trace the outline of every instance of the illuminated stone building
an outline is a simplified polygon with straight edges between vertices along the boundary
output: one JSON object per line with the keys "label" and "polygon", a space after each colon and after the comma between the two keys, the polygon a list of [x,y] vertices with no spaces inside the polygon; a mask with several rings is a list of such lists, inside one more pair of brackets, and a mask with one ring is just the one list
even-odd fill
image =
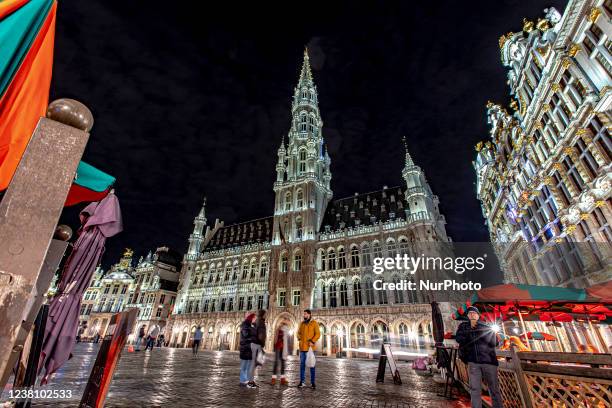
{"label": "illuminated stone building", "polygon": [[[201,325],[204,332],[203,346],[207,349],[237,349],[240,324],[249,310],[268,309],[268,327],[271,334],[284,320],[296,331],[304,309],[312,309],[314,317],[320,324],[322,336],[317,347],[324,353],[331,354],[348,347],[351,355],[365,355],[374,348],[380,348],[380,341],[391,339],[398,345],[419,350],[431,343],[431,308],[427,294],[397,291],[374,290],[373,282],[380,277],[372,274],[372,259],[377,257],[419,253],[419,242],[448,242],[444,218],[438,210],[438,198],[432,192],[421,169],[416,166],[407,150],[402,174],[404,185],[332,200],[330,157],[325,147],[322,117],[318,105],[318,95],[306,52],[291,106],[292,119],[287,140],[281,141],[277,154],[276,179],[273,184],[275,198],[272,216],[227,226],[217,219],[213,225],[206,225],[205,202],[194,222],[194,229],[189,238],[189,248],[183,262],[175,313],[170,318],[172,329],[171,346],[189,346],[196,326]],[[405,272],[387,271],[382,277],[387,282],[413,278]]]}
{"label": "illuminated stone building", "polygon": [[160,330],[160,334],[168,335],[165,330],[168,317],[172,312],[175,304],[182,255],[167,247],[159,247],[153,255],[150,251],[145,258],[141,257],[133,272],[134,280],[134,288],[130,295],[127,307],[138,309],[138,316],[133,333],[137,333],[139,327],[146,326],[147,333],[157,326]]}
{"label": "illuminated stone building", "polygon": [[133,253],[130,249],[126,249],[119,263],[113,265],[106,274],[101,267],[96,268],[90,284],[83,296],[80,311],[80,319],[81,325],[86,327],[82,335],[83,338],[93,338],[97,332],[102,338],[105,334],[112,315],[123,311],[129,300],[131,293],[134,288],[133,266],[131,265]]}
{"label": "illuminated stone building", "polygon": [[610,135],[612,96],[611,76],[612,64],[612,2],[570,0],[563,16],[554,8],[545,9],[543,16],[536,21],[524,20],[522,30],[503,35],[499,41],[502,64],[507,67],[510,95],[508,107],[491,102],[486,106],[491,138],[476,145],[477,155],[474,165],[477,175],[477,194],[507,282],[572,287],[584,287],[608,281],[612,277],[610,269],[612,232],[610,168],[612,153]]}

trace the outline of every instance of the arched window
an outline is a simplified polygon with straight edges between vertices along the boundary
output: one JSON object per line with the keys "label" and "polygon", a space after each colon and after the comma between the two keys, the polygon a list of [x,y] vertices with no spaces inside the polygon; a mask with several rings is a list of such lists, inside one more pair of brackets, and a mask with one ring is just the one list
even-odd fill
{"label": "arched window", "polygon": [[333,308],[337,307],[337,298],[336,285],[335,281],[332,281],[329,285],[329,291],[330,307],[334,307]]}
{"label": "arched window", "polygon": [[[306,113],[302,113],[299,118],[299,131],[303,132],[307,131],[308,126],[307,123],[307,117]],[[304,96],[306,93],[307,92],[303,92],[303,96],[305,100],[306,99]]]}
{"label": "arched window", "polygon": [[366,243],[364,243],[361,248],[362,262],[364,266],[371,266],[372,264],[371,254],[370,250],[370,246]]}
{"label": "arched window", "polygon": [[286,273],[288,270],[288,260],[287,253],[284,253],[281,255],[279,268],[281,272]]}
{"label": "arched window", "polygon": [[242,274],[241,279],[243,279],[243,280],[247,278],[249,270],[249,265],[247,260],[246,259],[243,263],[242,268]]}
{"label": "arched window", "polygon": [[375,241],[372,246],[373,257],[376,258],[382,258],[382,249],[379,242],[377,241]]}
{"label": "arched window", "polygon": [[302,219],[301,217],[297,217],[296,220],[296,238],[297,240],[301,240],[303,236],[303,224]]}
{"label": "arched window", "polygon": [[358,323],[355,327],[356,346],[359,347],[365,347],[366,343],[365,328],[362,324]]}
{"label": "arched window", "polygon": [[397,254],[397,247],[396,243],[394,239],[391,239],[387,240],[387,252],[389,257],[395,258],[395,257]]}
{"label": "arched window", "polygon": [[359,279],[355,279],[353,282],[353,295],[354,305],[357,306],[361,306],[362,304],[362,299],[361,284]]}
{"label": "arched window", "polygon": [[343,247],[340,247],[339,251],[338,249],[338,261],[339,269],[346,269],[346,256],[345,251]]}
{"label": "arched window", "polygon": [[408,248],[408,242],[406,238],[403,237],[399,239],[399,251],[400,255],[408,254],[409,253]]}
{"label": "arched window", "polygon": [[329,270],[335,270],[336,268],[336,260],[335,251],[332,249],[331,248],[328,252],[328,260]]}
{"label": "arched window", "polygon": [[299,152],[298,165],[298,174],[302,174],[306,172],[306,158],[307,154],[305,149],[301,149]]}
{"label": "arched window", "polygon": [[348,306],[348,294],[347,285],[345,280],[340,281],[340,306]]}
{"label": "arched window", "polygon": [[351,249],[351,267],[354,268],[359,267],[359,251],[357,246],[353,246]]}
{"label": "arched window", "polygon": [[250,279],[251,279],[255,278],[257,266],[256,260],[255,259],[251,259],[250,268]]}
{"label": "arched window", "polygon": [[232,268],[230,263],[226,263],[225,270],[225,274],[224,281],[228,281],[230,280],[231,272]]}
{"label": "arched window", "polygon": [[[408,302],[411,303],[417,303],[417,299],[416,292],[412,290],[410,291],[408,291]],[[410,282],[413,282],[413,284],[410,286],[414,288],[414,279],[411,275],[407,280]]]}
{"label": "arched window", "polygon": [[294,255],[293,270],[296,272],[300,272],[302,268],[302,254],[298,252]]}
{"label": "arched window", "polygon": [[260,277],[262,277],[262,278],[266,276],[268,271],[268,262],[267,258],[265,258],[261,260],[260,267]]}
{"label": "arched window", "polygon": [[400,347],[409,347],[410,343],[410,337],[408,328],[406,324],[404,323],[400,323],[399,328],[399,333]]}
{"label": "arched window", "polygon": [[373,348],[380,344],[381,341],[387,343],[390,339],[388,326],[383,322],[379,321],[372,325],[371,336],[371,341]]}
{"label": "arched window", "polygon": [[[404,299],[403,290],[395,290],[394,293],[394,299],[395,303],[402,304],[404,303]],[[400,279],[399,277],[395,276],[393,279],[394,283],[396,284],[396,288],[399,287]]]}
{"label": "arched window", "polygon": [[290,211],[292,206],[291,204],[292,198],[291,192],[287,192],[285,195],[285,211]]}
{"label": "arched window", "polygon": [[296,193],[296,209],[301,209],[304,205],[303,195],[303,191],[302,189],[298,189]]}
{"label": "arched window", "polygon": [[239,270],[239,266],[238,261],[235,261],[233,264],[233,272],[232,279],[233,281],[237,280]]}
{"label": "arched window", "polygon": [[366,302],[367,305],[371,305],[375,304],[374,295],[374,291],[372,281],[370,278],[366,278],[364,282],[364,283]]}

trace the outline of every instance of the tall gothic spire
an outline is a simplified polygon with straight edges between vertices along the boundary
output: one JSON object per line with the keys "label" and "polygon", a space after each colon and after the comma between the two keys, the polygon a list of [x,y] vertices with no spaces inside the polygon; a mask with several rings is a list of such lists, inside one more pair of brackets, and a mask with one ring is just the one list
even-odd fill
{"label": "tall gothic spire", "polygon": [[306,47],[304,51],[304,57],[298,84],[298,87],[307,86],[313,86],[313,80],[312,73],[309,60],[308,48]]}
{"label": "tall gothic spire", "polygon": [[408,167],[414,166],[414,163],[410,154],[408,148],[405,135],[404,137],[403,135],[402,140],[404,145],[405,151],[405,165],[406,169]]}

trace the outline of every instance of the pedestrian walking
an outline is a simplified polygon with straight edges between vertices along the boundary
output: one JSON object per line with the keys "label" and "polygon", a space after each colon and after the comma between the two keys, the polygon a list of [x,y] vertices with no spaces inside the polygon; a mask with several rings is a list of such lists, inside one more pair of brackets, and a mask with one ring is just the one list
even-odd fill
{"label": "pedestrian walking", "polygon": [[[300,382],[298,387],[302,388],[306,386],[305,381],[305,372],[307,355],[309,351],[315,352],[316,343],[320,337],[320,332],[318,323],[312,319],[312,314],[310,310],[306,309],[303,314],[303,320],[299,328],[297,338],[298,336],[300,355]],[[315,383],[315,366],[310,367],[310,377],[312,390],[316,388]]]}
{"label": "pedestrian walking", "polygon": [[476,307],[472,306],[467,309],[469,322],[460,323],[454,339],[459,343],[459,356],[464,363],[468,364],[469,384],[471,403],[472,408],[482,408],[482,376],[486,380],[491,398],[493,408],[503,408],[502,398],[499,387],[498,378],[498,363],[495,348],[501,341],[500,336],[489,326],[479,321],[480,315],[479,311]]}
{"label": "pedestrian walking", "polygon": [[160,331],[158,326],[156,324],[150,332],[147,338],[147,343],[145,349],[146,352],[149,347],[152,352],[156,339],[159,334]]}
{"label": "pedestrian walking", "polygon": [[251,343],[252,355],[250,370],[250,374],[249,383],[257,387],[257,385],[254,380],[257,367],[263,363],[261,361],[264,354],[264,349],[266,341],[266,325],[265,320],[266,310],[259,310],[255,324],[255,341]]}
{"label": "pedestrian walking", "polygon": [[135,351],[140,351],[140,346],[146,333],[146,325],[144,325],[140,327],[135,345]]}
{"label": "pedestrian walking", "polygon": [[256,331],[253,323],[256,316],[254,313],[249,313],[241,325],[240,334],[240,347],[239,351],[240,363],[240,386],[251,388],[257,387],[249,382],[250,374],[250,367],[253,356],[251,345],[256,339]]}
{"label": "pedestrian walking", "polygon": [[280,370],[280,385],[288,385],[288,382],[285,376],[285,369],[287,356],[289,355],[289,350],[292,349],[290,329],[284,322],[277,332],[274,341],[274,349],[275,357],[271,385],[275,385],[277,377],[278,370]]}
{"label": "pedestrian walking", "polygon": [[157,341],[157,347],[161,348],[164,344],[165,340],[165,336],[163,333],[159,335]]}
{"label": "pedestrian walking", "polygon": [[195,331],[194,336],[192,350],[194,356],[197,356],[199,347],[200,347],[201,341],[203,336],[203,332],[201,328],[201,326],[198,326]]}

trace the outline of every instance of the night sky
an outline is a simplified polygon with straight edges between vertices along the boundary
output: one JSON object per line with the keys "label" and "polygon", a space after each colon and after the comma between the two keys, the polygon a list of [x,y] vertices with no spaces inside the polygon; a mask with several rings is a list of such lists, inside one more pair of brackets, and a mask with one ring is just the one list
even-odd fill
{"label": "night sky", "polygon": [[[125,231],[109,240],[103,262],[105,268],[117,261],[124,247],[134,248],[137,257],[164,244],[185,252],[194,216],[198,213],[204,196],[208,196],[207,217],[210,225],[217,217],[227,224],[272,215],[276,151],[289,130],[291,100],[301,67],[304,45],[308,45],[324,123],[323,133],[332,161],[332,187],[334,199],[403,184],[401,175],[404,159],[401,137],[405,135],[414,161],[423,168],[448,223],[447,231],[454,241],[488,241],[488,234],[475,193],[474,144],[489,136],[484,110],[487,100],[508,104],[509,98],[505,69],[501,64],[497,38],[506,32],[521,30],[523,17],[537,20],[550,5],[563,12],[566,1],[487,1],[289,2],[284,7],[261,2],[206,2],[202,10],[193,7],[194,2],[61,1],[58,6],[55,64],[50,98],[68,97],[82,101],[93,111],[95,122],[83,160],[117,177],[116,189],[122,208]],[[83,204],[63,211],[62,222],[78,228],[77,214]]]}

